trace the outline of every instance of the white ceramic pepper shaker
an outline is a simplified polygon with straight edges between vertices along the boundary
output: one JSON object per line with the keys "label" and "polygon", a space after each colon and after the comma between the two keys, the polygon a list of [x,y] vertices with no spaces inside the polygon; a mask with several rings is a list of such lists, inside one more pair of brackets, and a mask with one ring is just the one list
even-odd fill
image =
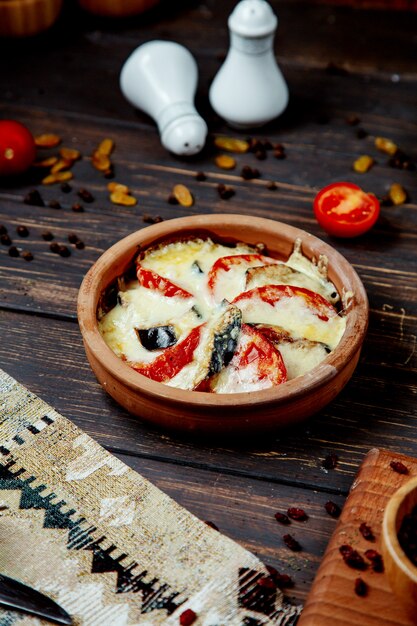
{"label": "white ceramic pepper shaker", "polygon": [[288,88],[274,57],[273,42],[278,20],[271,7],[265,0],[243,0],[236,5],[228,20],[231,45],[226,59],[212,83],[209,94],[210,102],[214,110],[232,126],[239,128],[248,128],[262,125],[272,120],[283,112],[288,102]]}
{"label": "white ceramic pepper shaker", "polygon": [[204,146],[207,134],[207,125],[194,108],[194,98],[197,86],[198,76],[197,64],[189,51],[178,43],[163,41],[151,41],[140,46],[129,56],[122,69],[120,77],[120,84],[123,94],[132,104],[152,117],[157,122],[162,144],[168,150],[179,155],[192,155],[198,153]]}

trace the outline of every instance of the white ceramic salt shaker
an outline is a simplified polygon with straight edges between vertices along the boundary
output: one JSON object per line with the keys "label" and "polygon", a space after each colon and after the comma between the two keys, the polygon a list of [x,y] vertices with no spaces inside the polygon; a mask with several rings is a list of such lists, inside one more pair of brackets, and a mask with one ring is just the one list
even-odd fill
{"label": "white ceramic salt shaker", "polygon": [[271,7],[265,0],[243,0],[236,5],[228,20],[231,45],[226,59],[212,83],[209,94],[210,102],[214,110],[232,126],[239,128],[248,128],[262,125],[272,120],[283,112],[288,102],[288,88],[274,57],[273,42],[278,20]]}
{"label": "white ceramic salt shaker", "polygon": [[207,134],[207,126],[194,107],[194,100],[198,79],[197,64],[189,51],[178,43],[163,41],[151,41],[140,46],[129,56],[122,69],[120,77],[120,86],[124,95],[135,107],[144,111],[156,121],[160,133],[162,145],[168,150],[179,155],[192,155],[198,153],[204,146]]}

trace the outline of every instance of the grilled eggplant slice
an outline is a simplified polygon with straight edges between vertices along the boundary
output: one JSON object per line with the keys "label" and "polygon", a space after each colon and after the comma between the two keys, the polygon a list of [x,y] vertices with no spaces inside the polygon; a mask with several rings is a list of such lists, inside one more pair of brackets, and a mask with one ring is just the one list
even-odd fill
{"label": "grilled eggplant slice", "polygon": [[159,326],[144,329],[135,329],[138,337],[143,347],[150,351],[158,350],[167,348],[177,343],[177,338],[174,327],[169,325]]}

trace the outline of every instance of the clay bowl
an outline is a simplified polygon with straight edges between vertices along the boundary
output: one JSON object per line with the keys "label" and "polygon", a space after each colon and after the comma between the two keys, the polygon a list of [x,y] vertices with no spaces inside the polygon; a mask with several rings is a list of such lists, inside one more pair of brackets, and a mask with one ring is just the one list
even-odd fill
{"label": "clay bowl", "polygon": [[[365,290],[354,269],[336,250],[304,231],[279,222],[250,216],[214,214],[193,216],[170,220],[143,229],[118,242],[103,254],[87,274],[81,286],[78,301],[78,317],[87,357],[96,376],[103,387],[113,398],[130,412],[144,419],[167,428],[186,431],[235,433],[260,432],[297,422],[318,411],[335,397],[349,380],[357,364],[368,321],[368,304]],[[183,237],[191,234],[254,244],[261,242],[266,244],[269,255],[287,260],[291,252],[296,238],[301,237],[303,253],[310,258],[318,258],[320,254],[326,255],[329,262],[329,276],[341,295],[343,290],[353,292],[354,296],[349,307],[346,330],[337,348],[318,366],[303,376],[277,387],[256,392],[219,395],[175,389],[149,379],[137,373],[116,356],[105,343],[98,331],[96,314],[100,296],[116,277],[125,273],[140,247],[144,248],[166,239]]]}
{"label": "clay bowl", "polygon": [[13,37],[22,37],[35,35],[51,27],[58,17],[62,6],[62,0],[0,0],[0,36]]}
{"label": "clay bowl", "polygon": [[398,541],[398,533],[405,515],[409,514],[417,503],[417,477],[413,477],[390,498],[384,514],[382,537],[382,549],[386,573],[392,589],[410,615],[417,624],[417,568],[407,556]]}

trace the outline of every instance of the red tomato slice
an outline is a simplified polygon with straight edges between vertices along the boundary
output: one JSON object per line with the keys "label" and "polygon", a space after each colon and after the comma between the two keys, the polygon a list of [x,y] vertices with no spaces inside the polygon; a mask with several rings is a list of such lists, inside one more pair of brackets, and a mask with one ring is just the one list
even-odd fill
{"label": "red tomato slice", "polygon": [[197,391],[211,391],[219,393],[229,393],[250,392],[275,386],[287,381],[287,371],[280,353],[260,332],[248,325],[242,324],[241,331],[236,351],[230,363],[220,373],[203,382],[197,387]]}
{"label": "red tomato slice", "polygon": [[161,276],[152,270],[146,269],[139,265],[137,265],[137,277],[139,282],[143,287],[159,291],[166,297],[176,297],[189,298],[193,297],[191,293],[176,285],[169,280]]}
{"label": "red tomato slice", "polygon": [[339,237],[354,237],[362,234],[369,230],[378,219],[380,208],[378,199],[372,194],[366,193],[357,185],[347,182],[337,182],[324,187],[317,195],[314,201],[314,212],[317,220],[322,228],[331,235]]}
{"label": "red tomato slice", "polygon": [[310,310],[321,320],[327,322],[329,318],[337,316],[337,312],[334,308],[324,297],[319,294],[302,287],[296,287],[288,285],[266,285],[242,293],[234,299],[233,304],[239,306],[239,302],[246,300],[254,299],[258,298],[272,306],[277,302],[283,298],[287,298],[297,296],[302,297]]}
{"label": "red tomato slice", "polygon": [[36,151],[35,143],[32,135],[28,129],[22,124],[13,120],[2,120],[0,123],[0,176],[5,176],[23,173],[29,168],[35,159]]}
{"label": "red tomato slice", "polygon": [[214,294],[221,272],[229,272],[234,267],[240,266],[244,270],[250,267],[275,263],[277,262],[273,259],[259,254],[243,254],[239,255],[232,255],[219,258],[213,265],[210,270],[208,276],[208,288],[211,293]]}
{"label": "red tomato slice", "polygon": [[130,364],[133,369],[139,373],[153,380],[160,382],[165,382],[171,379],[181,371],[183,367],[192,361],[194,352],[199,343],[202,325],[194,328],[185,339],[173,346],[164,350],[154,361],[148,364],[144,364],[136,363]]}

